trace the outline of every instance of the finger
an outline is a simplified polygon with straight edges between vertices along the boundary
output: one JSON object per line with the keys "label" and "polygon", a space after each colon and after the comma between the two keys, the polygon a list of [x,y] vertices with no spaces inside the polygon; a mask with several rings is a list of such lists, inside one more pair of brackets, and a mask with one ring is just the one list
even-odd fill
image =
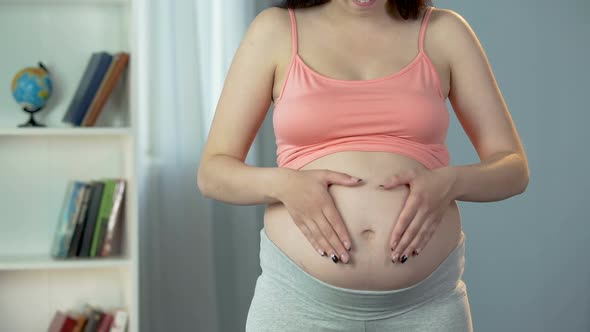
{"label": "finger", "polygon": [[296,220],[295,224],[296,223],[300,230],[303,234],[308,240],[312,246],[320,256],[326,256],[326,252],[324,248],[316,239],[314,235],[309,228],[305,223],[299,221],[298,223]]}
{"label": "finger", "polygon": [[318,226],[315,220],[310,219],[305,223],[311,233],[314,239],[325,252],[327,257],[329,257],[334,254],[336,254],[336,251],[331,245]]}
{"label": "finger", "polygon": [[399,176],[401,175],[394,175],[385,182],[386,183],[379,186],[383,188],[384,189],[391,189],[407,182]]}
{"label": "finger", "polygon": [[342,244],[346,250],[351,251],[351,239],[345,224],[334,202],[330,197],[327,206],[322,209],[322,212],[327,220],[331,225],[333,229],[336,233]]}
{"label": "finger", "polygon": [[[335,252],[330,255],[330,257],[336,264],[340,261],[347,263],[349,260],[349,256],[340,239],[334,230],[332,226],[321,212],[321,216],[317,216],[314,220],[322,233],[335,251]],[[337,255],[333,258],[332,254]]]}
{"label": "finger", "polygon": [[402,184],[410,183],[414,178],[416,174],[414,170],[408,170],[403,172],[402,172],[393,176],[389,179],[383,183],[383,188],[386,189],[390,189]]}
{"label": "finger", "polygon": [[398,245],[394,250],[392,256],[392,260],[395,262],[399,261],[403,264],[410,256],[408,252],[407,253],[407,248],[414,239],[415,238],[424,222],[425,215],[423,211],[419,210],[416,214],[414,218],[406,229],[399,241]]}
{"label": "finger", "polygon": [[434,222],[429,223],[425,229],[422,241],[418,244],[416,249],[418,254],[424,250],[424,249],[427,245],[436,231],[437,228],[442,218],[440,215],[439,219]]}
{"label": "finger", "polygon": [[327,170],[325,170],[323,176],[324,179],[328,185],[332,184],[351,185],[355,185],[361,182],[363,180],[344,173]]}
{"label": "finger", "polygon": [[389,244],[392,251],[396,249],[396,247],[404,232],[418,211],[419,203],[418,199],[414,195],[410,194],[405,202],[401,212],[397,219],[392,232],[390,238]]}
{"label": "finger", "polygon": [[289,211],[291,218],[295,224],[300,230],[304,236],[305,236],[315,249],[321,256],[326,256],[326,247],[319,243],[314,233],[314,232],[306,225],[310,223],[305,221],[307,220],[301,215],[293,213]]}
{"label": "finger", "polygon": [[425,220],[420,229],[412,241],[403,253],[409,257],[414,256],[418,256],[424,247],[425,240],[429,235],[430,230],[432,227],[432,222],[433,218],[431,217]]}

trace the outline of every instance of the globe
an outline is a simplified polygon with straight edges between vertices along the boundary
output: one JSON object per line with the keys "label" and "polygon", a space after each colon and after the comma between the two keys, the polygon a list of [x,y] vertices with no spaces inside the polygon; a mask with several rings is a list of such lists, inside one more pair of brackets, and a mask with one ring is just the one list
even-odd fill
{"label": "globe", "polygon": [[41,126],[33,119],[33,113],[39,111],[44,108],[52,92],[52,83],[48,71],[42,63],[39,63],[39,67],[27,67],[17,72],[12,81],[11,87],[13,96],[18,104],[22,107],[23,110],[31,114],[29,122],[19,126]]}

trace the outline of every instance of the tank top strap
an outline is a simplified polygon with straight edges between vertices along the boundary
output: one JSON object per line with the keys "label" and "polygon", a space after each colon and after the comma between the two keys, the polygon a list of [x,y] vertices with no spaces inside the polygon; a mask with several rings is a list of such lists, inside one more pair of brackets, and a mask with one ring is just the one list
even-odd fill
{"label": "tank top strap", "polygon": [[426,10],[423,16],[421,26],[419,37],[419,50],[422,52],[424,49],[424,44],[425,34],[429,19],[434,6],[429,6]]}
{"label": "tank top strap", "polygon": [[295,14],[295,12],[293,8],[288,8],[291,23],[292,41],[292,54],[295,54],[294,55],[298,53],[298,41],[297,24]]}

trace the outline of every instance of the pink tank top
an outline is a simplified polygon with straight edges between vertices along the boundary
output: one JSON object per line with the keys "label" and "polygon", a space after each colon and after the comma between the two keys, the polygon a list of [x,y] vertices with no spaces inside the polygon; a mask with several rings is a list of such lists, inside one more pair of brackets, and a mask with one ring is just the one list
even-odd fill
{"label": "pink tank top", "polygon": [[418,44],[419,53],[411,62],[399,71],[380,78],[368,80],[340,80],[324,76],[305,64],[298,54],[297,25],[294,9],[289,9],[292,28],[292,55],[286,78],[279,96],[274,104],[273,123],[277,147],[277,166],[298,169],[318,158],[339,151],[377,151],[397,153],[412,158],[430,169],[448,165],[450,156],[445,143],[449,124],[449,114],[435,67],[424,51],[424,37],[429,17],[433,7],[428,7],[422,19]]}

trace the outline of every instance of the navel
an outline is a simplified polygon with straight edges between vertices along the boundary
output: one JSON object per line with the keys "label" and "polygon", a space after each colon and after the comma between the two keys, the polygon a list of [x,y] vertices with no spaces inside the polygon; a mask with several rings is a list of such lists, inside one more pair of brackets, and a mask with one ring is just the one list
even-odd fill
{"label": "navel", "polygon": [[362,237],[369,240],[373,239],[375,236],[375,232],[371,229],[366,229],[361,232]]}

